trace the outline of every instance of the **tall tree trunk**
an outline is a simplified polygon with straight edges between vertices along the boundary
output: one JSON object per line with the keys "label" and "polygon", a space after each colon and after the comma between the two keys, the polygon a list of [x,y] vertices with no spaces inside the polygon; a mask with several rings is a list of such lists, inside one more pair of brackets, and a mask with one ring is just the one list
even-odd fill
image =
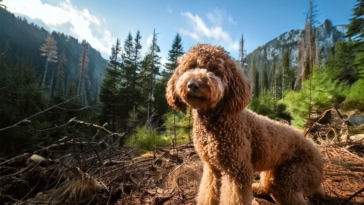
{"label": "tall tree trunk", "polygon": [[45,67],[45,69],[42,82],[41,85],[44,86],[45,86],[45,79],[47,74],[48,60],[49,59],[47,59]]}
{"label": "tall tree trunk", "polygon": [[51,80],[49,89],[49,93],[48,102],[50,102],[53,96],[53,86],[54,76],[54,72],[53,72]]}

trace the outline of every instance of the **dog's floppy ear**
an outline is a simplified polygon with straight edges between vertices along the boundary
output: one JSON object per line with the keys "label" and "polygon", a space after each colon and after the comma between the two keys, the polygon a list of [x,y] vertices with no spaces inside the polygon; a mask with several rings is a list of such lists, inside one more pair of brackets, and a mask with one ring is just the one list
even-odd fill
{"label": "dog's floppy ear", "polygon": [[175,87],[176,85],[176,81],[178,80],[179,72],[178,66],[177,68],[172,75],[167,84],[166,91],[166,98],[167,102],[173,109],[180,110],[186,110],[187,108],[187,106],[176,93]]}
{"label": "dog's floppy ear", "polygon": [[226,69],[226,73],[225,73],[228,86],[227,86],[224,97],[223,102],[224,112],[228,114],[235,114],[239,113],[247,106],[251,99],[252,93],[251,86],[249,81],[241,69],[238,69],[236,64],[231,59],[225,62]]}

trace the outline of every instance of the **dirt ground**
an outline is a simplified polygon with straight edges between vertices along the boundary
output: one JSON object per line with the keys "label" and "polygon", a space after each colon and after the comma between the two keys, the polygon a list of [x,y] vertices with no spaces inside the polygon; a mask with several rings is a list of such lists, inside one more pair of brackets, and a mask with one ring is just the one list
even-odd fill
{"label": "dirt ground", "polygon": [[[193,147],[189,144],[175,148],[155,148],[155,152],[140,156],[136,153],[141,151],[134,148],[102,152],[89,144],[76,152],[63,154],[56,157],[48,156],[48,160],[29,160],[34,153],[15,157],[11,159],[0,159],[0,204],[105,204],[136,205],[143,204],[164,205],[195,204],[194,200],[202,172],[202,164]],[[325,160],[325,179],[323,185],[327,195],[326,199],[307,199],[308,203],[318,205],[364,204],[364,142],[357,143],[324,143],[318,145]],[[258,202],[263,205],[275,204],[274,198],[271,196],[257,197]],[[259,180],[257,175],[254,180]]]}

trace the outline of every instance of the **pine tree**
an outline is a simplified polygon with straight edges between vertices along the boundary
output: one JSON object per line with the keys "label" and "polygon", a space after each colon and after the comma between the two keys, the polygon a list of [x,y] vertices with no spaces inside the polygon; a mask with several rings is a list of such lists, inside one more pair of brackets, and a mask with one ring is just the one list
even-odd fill
{"label": "pine tree", "polygon": [[336,42],[334,49],[334,53],[328,60],[327,65],[328,63],[327,69],[331,70],[330,71],[330,76],[334,79],[338,79],[339,81],[348,85],[352,85],[353,84],[359,79],[359,75],[357,69],[358,66],[355,65],[355,60],[357,60],[360,55],[360,52],[357,53],[355,49],[357,42],[350,41],[348,42]]}
{"label": "pine tree", "polygon": [[101,87],[100,95],[101,111],[99,118],[100,118],[100,123],[103,124],[107,122],[110,124],[112,132],[117,132],[118,128],[117,122],[120,115],[120,98],[119,93],[121,81],[121,61],[120,57],[121,53],[121,47],[119,39],[117,39],[116,44],[112,46],[111,51],[111,55],[110,55],[108,68],[106,68],[105,77]]}
{"label": "pine tree", "polygon": [[[0,98],[1,96],[0,105],[0,128],[8,126],[13,124],[42,110],[45,105],[42,90],[38,89],[36,75],[34,69],[22,60],[18,59],[15,66],[8,70],[7,74],[7,78],[5,83],[7,87],[4,89],[0,90]],[[12,136],[10,137],[0,137],[0,148],[2,152],[0,155],[4,153],[10,154],[18,152],[25,148],[30,149],[37,136],[32,133],[32,134],[26,129],[19,131],[19,129],[10,129],[1,132],[0,136]],[[39,117],[31,119],[34,126],[39,123]],[[29,134],[34,137],[29,138]],[[0,65],[3,64],[0,60]]]}
{"label": "pine tree", "polygon": [[157,40],[156,36],[155,29],[153,33],[152,43],[150,46],[148,53],[146,54],[143,60],[142,66],[141,77],[142,77],[141,82],[143,82],[142,87],[143,91],[144,90],[143,94],[144,93],[143,97],[146,103],[146,123],[147,129],[148,131],[152,129],[152,127],[153,119],[155,115],[155,111],[153,107],[154,95],[156,79],[156,77],[159,73],[160,64],[160,60],[161,58],[157,55],[160,51],[160,49],[158,45],[157,44]]}
{"label": "pine tree", "polygon": [[48,35],[46,39],[45,38],[45,43],[40,47],[41,53],[42,51],[41,56],[45,56],[47,57],[46,62],[43,78],[41,85],[44,86],[45,86],[45,81],[47,73],[48,65],[49,62],[57,62],[57,49],[56,42],[53,37],[52,35]]}
{"label": "pine tree", "polygon": [[[123,64],[122,63],[123,68],[122,71],[122,78],[124,79],[128,79],[132,73],[133,68],[133,49],[134,51],[133,44],[133,37],[129,31],[127,38],[124,43],[123,50],[121,56]],[[125,81],[123,84],[123,87],[129,87],[128,82],[129,84],[129,81]]]}
{"label": "pine tree", "polygon": [[180,33],[177,33],[173,41],[171,50],[169,50],[168,56],[167,60],[170,61],[164,65],[165,69],[162,73],[162,76],[165,82],[167,82],[175,69],[177,68],[178,64],[178,60],[184,53],[183,51],[182,40],[179,34]]}
{"label": "pine tree", "polygon": [[277,56],[274,56],[273,58],[273,62],[271,68],[269,76],[272,76],[269,79],[269,86],[272,91],[274,99],[277,100],[277,92],[278,94],[277,84],[279,73],[277,58]]}
{"label": "pine tree", "polygon": [[364,11],[364,0],[357,0],[357,2],[353,10],[353,16],[350,20],[350,24],[349,22],[347,33],[346,36],[350,38],[352,38],[358,41],[363,42],[364,40],[364,17],[363,19]]}
{"label": "pine tree", "polygon": [[60,92],[65,92],[65,74],[67,67],[67,60],[66,56],[64,52],[62,52],[60,56],[59,65],[58,65],[56,81],[56,91],[62,93]]}
{"label": "pine tree", "polygon": [[141,38],[142,38],[139,31],[138,30],[134,39],[133,44],[132,60],[133,68],[132,73],[130,87],[131,85],[131,94],[132,94],[131,98],[132,102],[138,102],[140,99],[140,93],[138,81],[139,76],[137,75],[140,73],[141,67],[141,51],[142,47],[141,42]]}
{"label": "pine tree", "polygon": [[[164,65],[165,69],[164,68],[161,74],[162,78],[157,80],[155,85],[154,102],[154,107],[156,111],[156,118],[161,119],[166,112],[167,112],[169,107],[166,100],[165,96],[166,92],[166,87],[167,83],[171,76],[174,70],[177,68],[178,64],[178,59],[184,54],[183,49],[181,36],[177,33],[173,41],[172,46],[168,53],[168,57],[167,58],[168,62]],[[164,122],[159,122],[162,123]]]}
{"label": "pine tree", "polygon": [[346,54],[351,56],[349,58],[355,57],[354,64],[356,68],[355,73],[357,75],[356,78],[360,78],[364,79],[364,17],[363,19],[364,11],[364,0],[357,0],[357,2],[353,10],[353,18],[350,19],[346,36],[350,39],[354,40],[351,45],[353,49],[353,52],[349,53]]}
{"label": "pine tree", "polygon": [[[88,83],[88,64],[89,60],[88,53],[88,43],[84,40],[82,44],[83,44],[84,48],[80,57],[79,62],[79,78],[78,91],[78,95],[80,95],[82,91],[86,88],[86,84]],[[85,97],[82,98],[86,99]],[[85,86],[85,88],[82,87]]]}
{"label": "pine tree", "polygon": [[239,43],[239,59],[241,66],[245,72],[245,64],[244,66],[245,62],[246,52],[244,49],[245,39],[244,41],[244,36],[242,35],[240,40]]}
{"label": "pine tree", "polygon": [[[123,114],[124,118],[122,120],[123,124],[127,124],[131,117],[132,119],[137,121],[140,119],[134,116],[137,116],[139,111],[139,106],[142,102],[141,95],[140,81],[139,76],[141,68],[141,51],[142,47],[141,42],[141,36],[138,30],[134,39],[130,32],[126,40],[125,39],[122,55],[122,61],[123,59],[121,78],[122,84],[120,91],[120,95],[122,99],[122,104]],[[133,112],[133,116],[129,115]],[[127,126],[131,129],[134,128]],[[134,107],[137,108],[134,111]]]}
{"label": "pine tree", "polygon": [[252,82],[253,96],[258,97],[259,97],[260,94],[259,73],[255,64],[254,64],[250,66],[249,73],[249,80],[250,78]]}
{"label": "pine tree", "polygon": [[120,94],[123,106],[125,117],[126,117],[131,108],[132,104],[131,102],[132,90],[132,83],[135,69],[133,61],[133,55],[134,51],[133,40],[131,33],[129,33],[126,40],[125,40],[123,48],[121,55],[122,62],[121,77],[121,85]]}
{"label": "pine tree", "polygon": [[312,122],[313,114],[320,115],[326,110],[331,108],[341,103],[345,99],[343,96],[344,91],[343,86],[337,83],[337,81],[330,78],[329,71],[328,69],[320,69],[319,66],[315,66],[312,74],[311,78],[303,82],[302,89],[299,91],[291,90],[287,92],[282,101],[287,107],[287,110],[293,118],[292,125],[300,129],[301,129],[307,125],[310,126]]}
{"label": "pine tree", "polygon": [[287,51],[283,52],[282,65],[282,97],[286,90],[290,90],[293,89],[292,83],[294,82],[294,71],[291,67],[291,64],[290,53],[287,49]]}

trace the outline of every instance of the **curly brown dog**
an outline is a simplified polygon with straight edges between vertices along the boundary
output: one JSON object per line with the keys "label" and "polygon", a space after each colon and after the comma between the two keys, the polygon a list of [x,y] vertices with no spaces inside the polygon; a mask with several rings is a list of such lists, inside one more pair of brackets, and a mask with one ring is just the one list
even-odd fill
{"label": "curly brown dog", "polygon": [[[238,69],[235,63],[229,55],[223,48],[206,44],[198,44],[181,57],[177,67],[167,85],[166,97],[170,106],[178,110],[185,110],[188,106],[192,108],[194,121],[193,129],[194,137],[194,146],[204,163],[204,169],[197,197],[197,204],[210,205],[220,204],[227,205],[241,204],[246,205],[252,204],[253,194],[267,194],[272,193],[278,204],[285,205],[306,205],[303,195],[310,196],[324,196],[324,191],[321,185],[323,178],[323,166],[324,162],[318,149],[297,130],[289,126],[271,120],[265,117],[260,116],[245,108],[251,99],[251,87],[243,72]],[[254,171],[261,171],[260,183],[252,184]]]}

